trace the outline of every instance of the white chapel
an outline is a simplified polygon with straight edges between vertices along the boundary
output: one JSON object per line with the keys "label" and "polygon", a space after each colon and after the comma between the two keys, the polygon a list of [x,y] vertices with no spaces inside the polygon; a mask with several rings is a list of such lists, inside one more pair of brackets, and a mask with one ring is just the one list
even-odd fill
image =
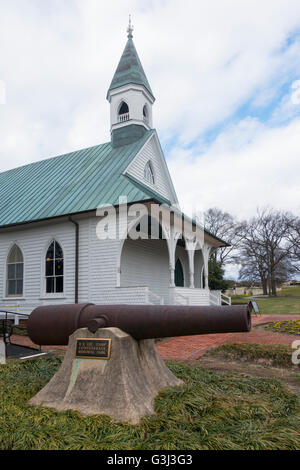
{"label": "white chapel", "polygon": [[152,109],[155,99],[134,45],[131,25],[129,25],[127,43],[107,93],[107,99],[110,106],[111,140],[103,144],[44,160],[0,173],[0,304],[13,306],[23,313],[30,313],[36,306],[67,303],[123,304],[166,304],[199,305],[221,304],[221,292],[210,292],[208,284],[208,262],[211,251],[227,244],[202,228],[199,224],[182,213],[152,118]]}

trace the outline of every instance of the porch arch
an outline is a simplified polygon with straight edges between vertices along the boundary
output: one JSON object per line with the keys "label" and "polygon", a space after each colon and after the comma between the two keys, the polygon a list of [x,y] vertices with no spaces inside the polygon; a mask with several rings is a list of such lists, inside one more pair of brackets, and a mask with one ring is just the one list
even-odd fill
{"label": "porch arch", "polygon": [[[186,242],[184,237],[181,233],[176,241],[175,254],[175,262],[174,281],[175,287],[189,287],[189,258],[188,253],[186,247]],[[183,282],[179,282],[179,279],[176,280],[176,265],[177,267],[177,275],[179,275],[179,269],[178,261],[180,262],[182,273]]]}
{"label": "porch arch", "polygon": [[182,264],[180,258],[178,258],[175,265],[175,287],[184,287],[184,273]]}
{"label": "porch arch", "polygon": [[201,248],[200,247],[195,251],[194,258],[194,263],[195,269],[194,276],[195,288],[199,288],[203,289],[205,287],[204,270],[204,258],[203,253]]}
{"label": "porch arch", "polygon": [[[119,273],[120,287],[140,287],[147,286],[151,292],[161,297],[168,295],[169,283],[169,252],[167,240],[163,238],[163,229],[157,220],[149,216],[149,220],[153,223],[159,224],[160,230],[160,235],[158,239],[151,239],[151,237],[134,240],[129,236],[123,241],[120,253],[120,268]],[[143,216],[130,228],[136,228],[142,222]],[[130,236],[130,229],[128,232]]]}

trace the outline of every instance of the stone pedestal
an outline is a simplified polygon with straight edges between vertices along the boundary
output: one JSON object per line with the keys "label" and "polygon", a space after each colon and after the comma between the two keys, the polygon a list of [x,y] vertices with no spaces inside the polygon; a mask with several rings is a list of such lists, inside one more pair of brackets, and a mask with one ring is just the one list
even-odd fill
{"label": "stone pedestal", "polygon": [[[30,401],[30,405],[41,405],[59,410],[75,409],[84,415],[102,414],[111,416],[114,421],[137,424],[144,415],[154,414],[154,398],[165,387],[182,385],[181,381],[172,374],[158,354],[153,340],[145,340],[137,341],[127,334],[117,328],[109,328],[99,329],[94,335],[86,327],[76,331],[70,336],[68,348],[62,366],[45,387],[34,397]],[[98,338],[111,339],[111,353],[109,359],[76,358],[75,346],[78,338],[94,339]]]}

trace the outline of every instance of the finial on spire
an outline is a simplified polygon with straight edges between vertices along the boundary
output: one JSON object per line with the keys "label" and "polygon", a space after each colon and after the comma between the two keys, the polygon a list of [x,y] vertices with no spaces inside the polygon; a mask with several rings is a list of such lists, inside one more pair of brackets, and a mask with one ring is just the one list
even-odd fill
{"label": "finial on spire", "polygon": [[133,34],[132,34],[134,29],[132,25],[131,19],[131,15],[129,15],[129,25],[127,30],[128,36],[128,38],[133,38]]}

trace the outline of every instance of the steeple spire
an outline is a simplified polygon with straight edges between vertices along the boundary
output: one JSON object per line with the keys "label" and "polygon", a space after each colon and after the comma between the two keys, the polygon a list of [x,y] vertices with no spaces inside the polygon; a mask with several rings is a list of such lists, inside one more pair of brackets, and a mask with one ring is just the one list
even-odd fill
{"label": "steeple spire", "polygon": [[128,37],[127,35],[128,39],[132,39],[133,38],[133,34],[132,34],[134,29],[132,25],[131,19],[131,15],[129,15],[129,24],[127,29]]}
{"label": "steeple spire", "polygon": [[129,144],[141,138],[148,130],[152,129],[153,124],[152,119],[152,107],[155,101],[151,88],[144,71],[133,42],[133,27],[130,14],[127,32],[127,42],[111,83],[107,94],[107,98],[110,104],[111,116],[111,126],[112,146],[116,147]]}

